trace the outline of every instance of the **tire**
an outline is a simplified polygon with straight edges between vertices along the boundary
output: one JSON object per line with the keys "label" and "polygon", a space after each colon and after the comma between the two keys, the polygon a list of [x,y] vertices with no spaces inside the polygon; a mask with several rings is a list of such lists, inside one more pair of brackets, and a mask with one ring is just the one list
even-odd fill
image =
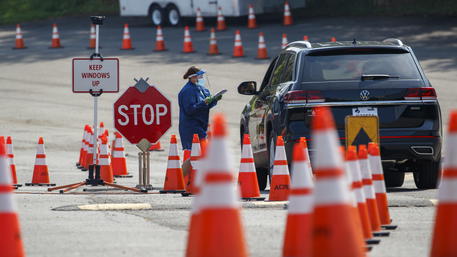
{"label": "tire", "polygon": [[384,172],[385,183],[386,187],[400,187],[403,185],[405,176],[405,173],[400,171],[394,171],[387,169],[385,169]]}
{"label": "tire", "polygon": [[164,23],[164,17],[165,17],[163,9],[158,5],[157,4],[153,4],[150,8],[149,15],[150,22],[151,22],[153,26],[162,26]]}
{"label": "tire", "polygon": [[179,9],[174,5],[172,4],[166,7],[166,21],[168,25],[173,26],[178,26],[181,22],[181,17]]}
{"label": "tire", "polygon": [[267,186],[268,174],[268,169],[264,168],[256,168],[257,180],[258,180],[259,190],[265,190],[266,186]]}
{"label": "tire", "polygon": [[269,158],[268,163],[269,163],[268,168],[268,172],[270,180],[271,183],[271,179],[273,170],[275,156],[276,144],[276,137],[274,132],[272,131],[269,136],[268,141],[268,154]]}
{"label": "tire", "polygon": [[426,160],[428,161],[418,161],[415,172],[413,174],[415,184],[418,189],[433,189],[437,188],[438,182],[440,175],[441,168],[440,161]]}

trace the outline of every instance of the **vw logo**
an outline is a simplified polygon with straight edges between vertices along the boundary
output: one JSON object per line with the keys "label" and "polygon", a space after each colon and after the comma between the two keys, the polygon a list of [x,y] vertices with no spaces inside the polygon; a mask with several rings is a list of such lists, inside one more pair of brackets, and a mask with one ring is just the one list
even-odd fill
{"label": "vw logo", "polygon": [[364,90],[360,92],[360,96],[361,100],[365,100],[363,101],[369,100],[369,98],[370,92],[368,90]]}

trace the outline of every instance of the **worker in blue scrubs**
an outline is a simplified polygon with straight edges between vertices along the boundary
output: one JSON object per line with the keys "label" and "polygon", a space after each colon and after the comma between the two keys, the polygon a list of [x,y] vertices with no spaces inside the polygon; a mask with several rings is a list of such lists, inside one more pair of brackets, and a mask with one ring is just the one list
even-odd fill
{"label": "worker in blue scrubs", "polygon": [[183,151],[184,149],[184,159],[189,156],[192,145],[193,134],[198,134],[200,139],[206,139],[208,126],[209,114],[209,110],[216,105],[218,101],[222,98],[222,96],[216,97],[212,97],[209,90],[205,86],[204,71],[192,65],[184,75],[183,78],[188,80],[179,93],[178,98],[180,111],[179,116],[179,130]]}

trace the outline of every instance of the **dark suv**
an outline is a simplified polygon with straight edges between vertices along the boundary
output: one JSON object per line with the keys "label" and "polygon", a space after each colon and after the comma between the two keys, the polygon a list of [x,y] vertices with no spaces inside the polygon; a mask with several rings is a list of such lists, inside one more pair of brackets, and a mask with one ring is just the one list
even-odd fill
{"label": "dark suv", "polygon": [[312,138],[310,138],[310,122],[313,115],[313,107],[330,105],[342,143],[345,144],[345,117],[362,112],[371,115],[378,115],[381,150],[386,186],[391,187],[403,186],[405,172],[413,172],[416,186],[421,189],[436,188],[440,170],[442,135],[440,107],[435,92],[420,66],[411,48],[397,39],[387,39],[383,41],[366,41],[311,43],[304,41],[292,42],[272,61],[258,90],[255,81],[242,82],[238,88],[239,94],[254,95],[242,112],[240,124],[240,134],[249,133],[251,139],[260,187],[264,190],[273,161],[276,136],[282,135],[286,143],[287,157],[291,156],[292,145],[304,136],[311,140],[310,151],[312,159]]}

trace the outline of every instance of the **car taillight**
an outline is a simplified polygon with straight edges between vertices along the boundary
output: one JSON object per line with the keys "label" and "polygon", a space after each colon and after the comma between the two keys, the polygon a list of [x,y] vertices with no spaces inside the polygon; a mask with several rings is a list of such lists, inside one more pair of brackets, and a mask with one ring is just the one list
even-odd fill
{"label": "car taillight", "polygon": [[410,88],[408,89],[406,94],[404,97],[405,100],[433,100],[437,99],[437,96],[434,88],[428,87],[422,87],[420,88]]}
{"label": "car taillight", "polygon": [[426,88],[421,88],[421,94],[422,100],[433,100],[437,99],[437,97],[435,89],[430,87],[424,87]]}
{"label": "car taillight", "polygon": [[286,104],[295,103],[302,103],[300,104],[310,103],[325,102],[325,100],[322,95],[320,91],[312,91],[298,90],[294,90],[296,91],[291,91],[287,93],[284,97],[284,101]]}

